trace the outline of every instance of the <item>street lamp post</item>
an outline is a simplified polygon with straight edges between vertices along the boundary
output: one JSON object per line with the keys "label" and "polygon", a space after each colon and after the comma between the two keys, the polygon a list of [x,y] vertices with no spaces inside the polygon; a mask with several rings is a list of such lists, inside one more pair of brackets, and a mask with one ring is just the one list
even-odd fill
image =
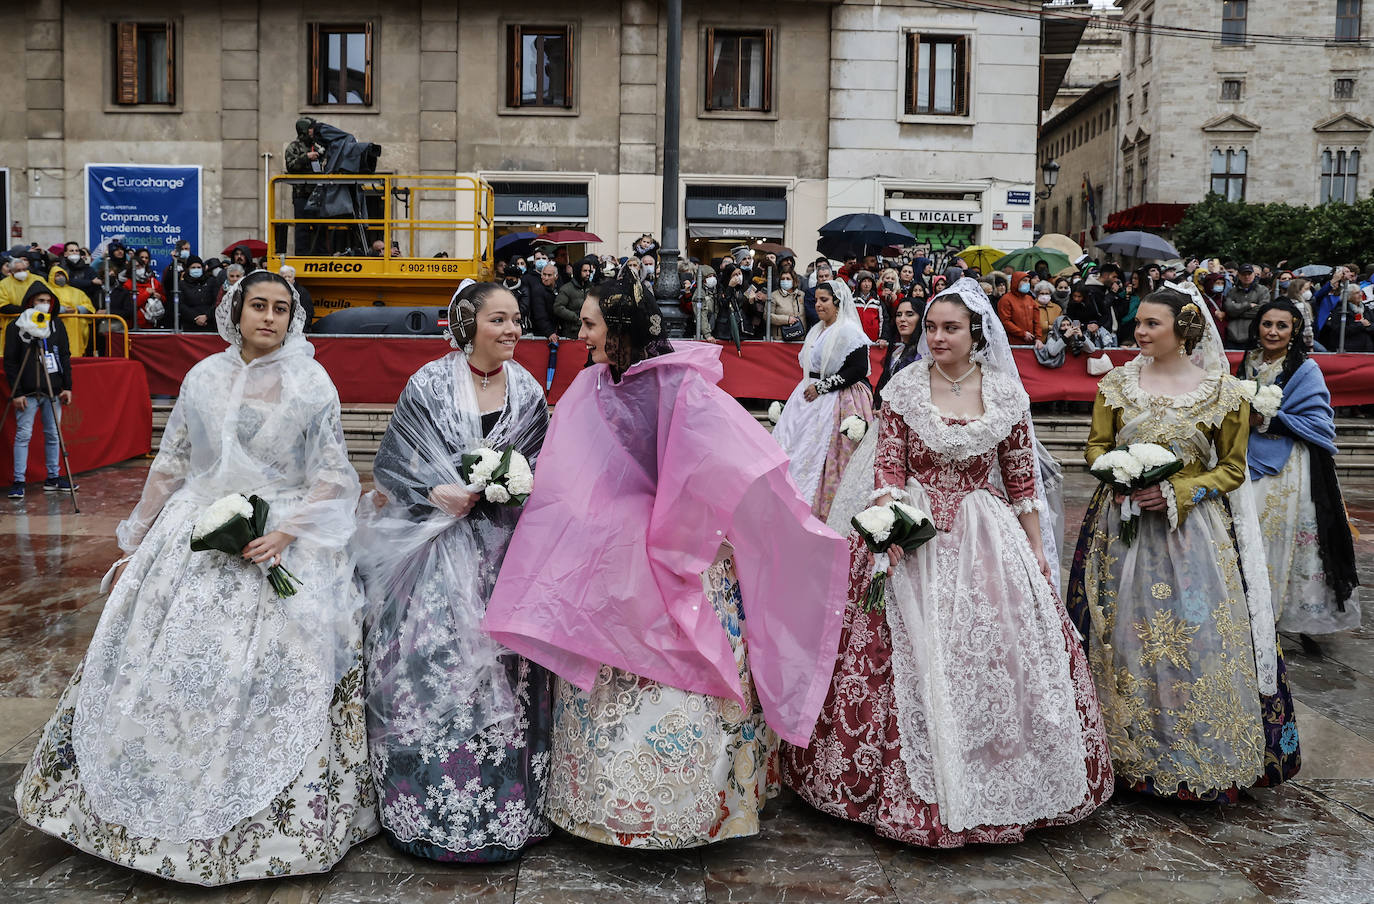
{"label": "street lamp post", "polygon": [[1047,188],[1043,191],[1037,191],[1036,194],[1037,199],[1043,200],[1048,198],[1053,192],[1059,177],[1060,166],[1055,160],[1049,160],[1042,168],[1042,179]]}
{"label": "street lamp post", "polygon": [[680,76],[682,53],[682,0],[667,0],[667,33],[666,37],[662,197],[662,211],[660,259],[654,286],[656,299],[669,336],[681,337],[691,334],[690,322],[679,306],[681,281],[678,270],[679,253],[679,210]]}

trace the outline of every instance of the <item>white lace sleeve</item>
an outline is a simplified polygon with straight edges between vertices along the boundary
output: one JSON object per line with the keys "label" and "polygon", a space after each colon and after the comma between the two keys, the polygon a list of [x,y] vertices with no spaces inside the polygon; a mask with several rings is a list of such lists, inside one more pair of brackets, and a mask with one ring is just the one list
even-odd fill
{"label": "white lace sleeve", "polygon": [[1179,514],[1176,495],[1172,483],[1168,480],[1162,480],[1158,485],[1167,505],[1167,514],[1170,530],[1177,530],[1179,526]]}
{"label": "white lace sleeve", "polygon": [[128,554],[136,550],[171,496],[183,485],[190,466],[191,445],[185,412],[188,404],[182,396],[176,403],[165,426],[158,453],[151,465],[142,495],[134,510],[116,527],[116,538],[121,550]]}
{"label": "white lace sleeve", "polygon": [[1019,516],[1027,513],[1045,511],[1045,506],[1037,497],[1028,497],[1014,502],[1011,506],[1013,513]]}

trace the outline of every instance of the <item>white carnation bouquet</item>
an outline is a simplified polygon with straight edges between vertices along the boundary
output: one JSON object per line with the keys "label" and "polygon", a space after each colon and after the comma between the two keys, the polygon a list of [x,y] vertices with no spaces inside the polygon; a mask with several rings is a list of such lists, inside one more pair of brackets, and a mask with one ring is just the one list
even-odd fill
{"label": "white carnation bouquet", "polygon": [[1278,412],[1281,405],[1283,394],[1282,388],[1275,384],[1260,386],[1256,380],[1240,380],[1239,384],[1242,391],[1251,405],[1252,409],[1266,419],[1272,419]]}
{"label": "white carnation bouquet", "polygon": [[852,441],[856,443],[861,442],[866,433],[868,428],[868,422],[862,418],[856,415],[851,415],[843,420],[840,425],[840,430]]}
{"label": "white carnation bouquet", "polygon": [[783,409],[783,404],[779,401],[774,401],[768,406],[767,415],[770,424],[775,425],[779,422]]}
{"label": "white carnation bouquet", "polygon": [[497,504],[514,506],[523,505],[532,491],[533,475],[528,460],[512,446],[500,451],[485,447],[480,447],[462,456],[460,463],[460,474],[469,492],[481,494],[486,500]]}
{"label": "white carnation bouquet", "polygon": [[1159,483],[1181,470],[1183,463],[1169,448],[1153,443],[1135,443],[1111,450],[1098,457],[1091,469],[1094,476],[1125,497],[1121,504],[1121,539],[1124,545],[1130,546],[1138,531],[1138,518],[1142,509],[1130,496],[1135,491]]}
{"label": "white carnation bouquet", "polygon": [[881,611],[885,606],[886,573],[891,564],[886,551],[894,545],[899,546],[906,552],[912,552],[935,536],[936,531],[929,515],[914,506],[900,502],[892,502],[887,505],[870,507],[862,511],[852,519],[851,523],[874,556],[874,568],[864,607],[866,611]]}
{"label": "white carnation bouquet", "polygon": [[[246,497],[235,492],[219,499],[206,508],[194,526],[191,534],[190,547],[192,551],[217,551],[240,558],[243,549],[254,540],[265,535],[269,504],[257,495]],[[280,563],[270,566],[259,563],[274,591],[282,598],[295,595],[300,580]]]}

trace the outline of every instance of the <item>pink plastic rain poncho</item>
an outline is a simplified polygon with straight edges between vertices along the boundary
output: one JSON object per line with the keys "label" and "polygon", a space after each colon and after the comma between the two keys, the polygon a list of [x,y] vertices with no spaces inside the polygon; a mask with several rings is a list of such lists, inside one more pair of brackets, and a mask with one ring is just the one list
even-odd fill
{"label": "pink plastic rain poncho", "polygon": [[704,599],[700,576],[711,564],[723,539],[732,542],[749,630],[749,660],[756,690],[769,724],[783,739],[806,746],[832,676],[848,579],[847,543],[814,518],[787,474],[788,459],[754,419],[715,385],[723,375],[716,346],[685,344],[679,350],[634,364],[617,385],[604,364],[582,372],[557,406],[537,468],[535,488],[512,539],[483,624],[495,639],[587,690],[604,663],[680,689],[743,701],[738,672],[725,631]]}

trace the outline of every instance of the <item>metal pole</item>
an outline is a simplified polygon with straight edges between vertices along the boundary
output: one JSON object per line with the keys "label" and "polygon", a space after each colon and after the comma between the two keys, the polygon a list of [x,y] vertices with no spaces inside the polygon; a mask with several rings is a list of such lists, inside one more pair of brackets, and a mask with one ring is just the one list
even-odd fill
{"label": "metal pole", "polygon": [[173,327],[174,332],[181,333],[180,316],[179,264],[179,257],[174,245],[174,254],[171,266],[172,274]]}
{"label": "metal pole", "polygon": [[270,224],[270,161],[273,155],[269,152],[265,152],[261,155],[263,159],[263,175],[262,228],[262,236],[264,241],[268,241]]}
{"label": "metal pole", "polygon": [[682,0],[667,0],[664,117],[661,241],[659,267],[655,283],[655,295],[664,321],[677,325],[676,334],[686,336],[689,330],[679,305],[681,282],[678,270],[679,253],[680,109],[682,50]]}

